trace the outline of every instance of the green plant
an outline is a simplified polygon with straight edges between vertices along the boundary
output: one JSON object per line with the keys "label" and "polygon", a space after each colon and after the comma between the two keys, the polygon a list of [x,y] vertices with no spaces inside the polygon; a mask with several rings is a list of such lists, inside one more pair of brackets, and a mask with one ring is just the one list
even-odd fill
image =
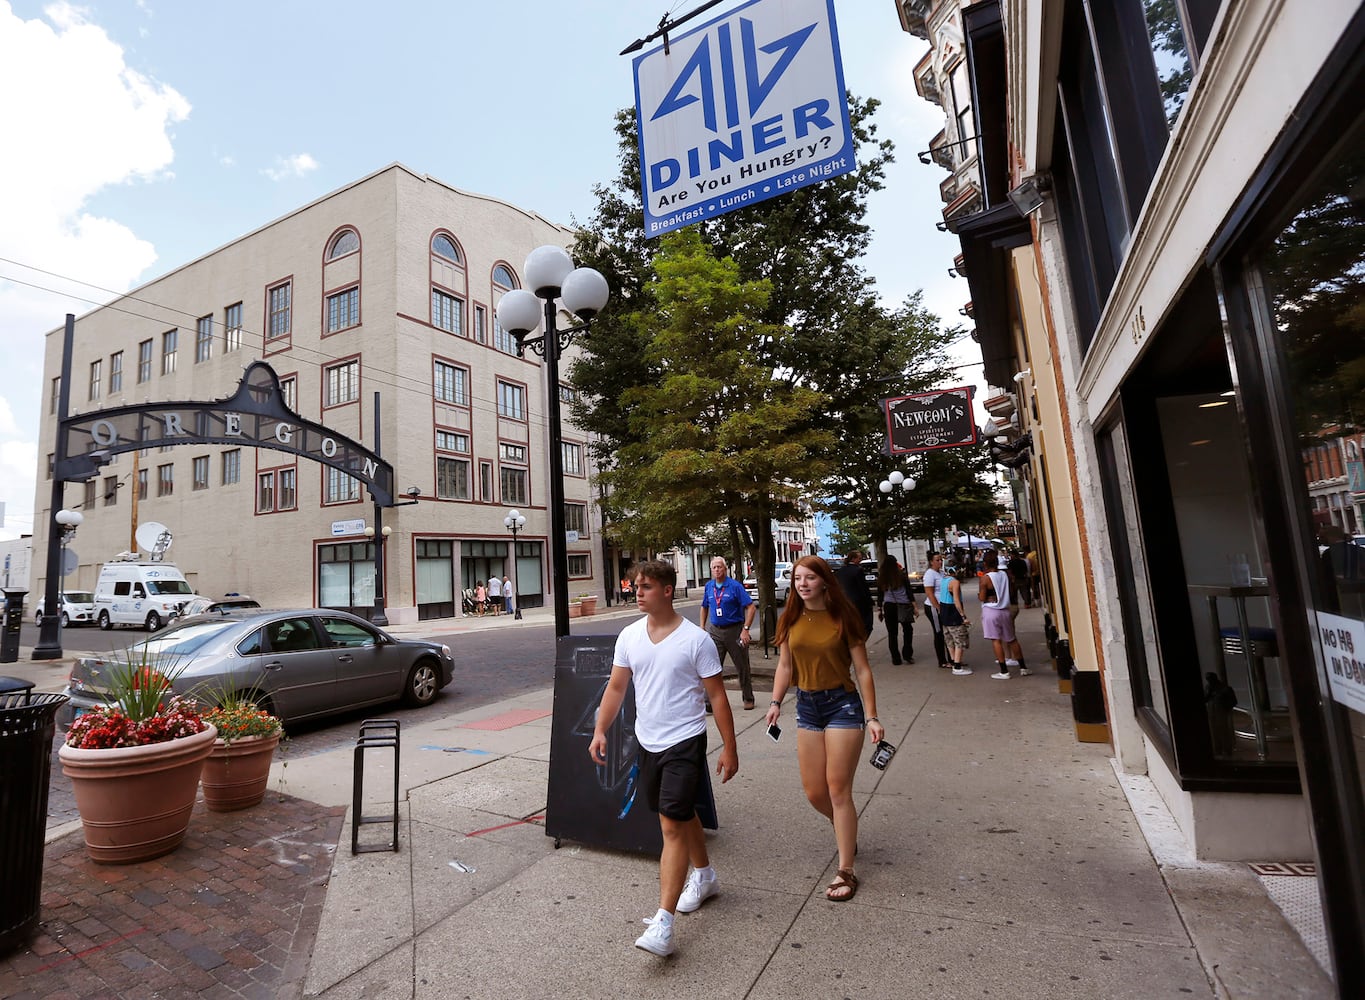
{"label": "green plant", "polygon": [[207,726],[195,699],[173,694],[173,683],[183,668],[175,669],[173,660],[154,655],[144,645],[139,660],[126,653],[125,659],[105,670],[104,705],[96,707],[74,721],[66,736],[66,745],[80,749],[106,749],[154,744],[202,732]]}
{"label": "green plant", "polygon": [[204,713],[204,719],[218,728],[218,738],[229,744],[234,739],[259,736],[275,736],[283,734],[282,726],[278,718],[263,710],[249,698],[233,696],[224,700]]}

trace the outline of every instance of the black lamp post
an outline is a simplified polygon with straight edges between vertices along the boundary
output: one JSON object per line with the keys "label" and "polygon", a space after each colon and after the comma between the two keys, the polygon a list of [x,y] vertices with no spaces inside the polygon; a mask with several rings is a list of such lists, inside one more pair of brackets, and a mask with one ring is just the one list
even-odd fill
{"label": "black lamp post", "polygon": [[522,618],[519,589],[518,587],[516,542],[517,534],[525,527],[526,519],[518,510],[512,509],[504,519],[504,524],[512,534],[513,539],[511,556],[512,570],[510,581],[512,592],[514,612],[514,621]]}
{"label": "black lamp post", "polygon": [[[547,372],[547,411],[549,442],[550,539],[556,638],[570,635],[566,529],[564,503],[562,439],[559,386],[559,359],[575,334],[587,328],[591,320],[609,301],[609,289],[605,278],[593,268],[574,268],[571,256],[561,247],[546,245],[533,250],[526,259],[523,276],[530,291],[521,289],[506,292],[498,303],[496,314],[499,324],[516,338],[519,357],[528,346],[545,360]],[[558,328],[556,299],[561,299],[564,309],[584,321],[562,330]],[[542,308],[543,301],[543,332],[534,338],[529,336],[542,322]]]}
{"label": "black lamp post", "polygon": [[[375,543],[375,586],[374,603],[370,618],[371,623],[383,627],[388,626],[389,622],[386,615],[384,566],[386,555],[385,551],[388,538],[392,531],[392,527],[380,524],[378,535],[374,526],[365,526],[364,533],[367,538]],[[380,523],[382,516],[382,508],[376,503],[375,508],[376,523]]]}
{"label": "black lamp post", "polygon": [[[898,485],[907,493],[915,489],[916,482],[913,478],[907,476],[899,471],[892,471],[887,478],[879,484],[879,492],[890,495]],[[902,536],[902,564],[908,572],[908,553],[906,545],[904,518],[902,514],[897,520]]]}

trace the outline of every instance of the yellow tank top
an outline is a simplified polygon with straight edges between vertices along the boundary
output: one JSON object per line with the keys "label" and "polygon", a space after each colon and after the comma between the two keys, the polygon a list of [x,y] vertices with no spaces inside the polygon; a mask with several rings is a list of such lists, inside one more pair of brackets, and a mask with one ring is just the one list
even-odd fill
{"label": "yellow tank top", "polygon": [[848,646],[839,633],[833,618],[827,610],[815,611],[806,610],[789,629],[786,639],[794,667],[795,683],[798,688],[808,691],[828,690],[841,687],[848,692],[856,690],[851,673],[852,658]]}

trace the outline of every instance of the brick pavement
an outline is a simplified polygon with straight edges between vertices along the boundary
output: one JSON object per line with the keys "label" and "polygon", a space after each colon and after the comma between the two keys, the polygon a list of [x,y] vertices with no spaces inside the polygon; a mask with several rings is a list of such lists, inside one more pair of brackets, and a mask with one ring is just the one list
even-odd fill
{"label": "brick pavement", "polygon": [[260,806],[233,813],[211,813],[198,802],[184,844],[176,851],[155,861],[123,866],[98,865],[87,858],[80,830],[47,845],[39,927],[28,946],[0,959],[0,996],[14,1000],[95,1000],[99,998],[268,998],[301,997],[345,808],[325,807],[272,790]]}

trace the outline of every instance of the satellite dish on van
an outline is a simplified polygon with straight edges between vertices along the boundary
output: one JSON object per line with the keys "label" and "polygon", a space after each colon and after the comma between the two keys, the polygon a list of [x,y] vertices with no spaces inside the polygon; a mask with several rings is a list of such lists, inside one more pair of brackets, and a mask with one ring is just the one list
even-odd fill
{"label": "satellite dish on van", "polygon": [[153,521],[141,524],[136,531],[135,539],[139,547],[149,553],[151,561],[157,562],[161,561],[171,545],[173,536],[166,525]]}

